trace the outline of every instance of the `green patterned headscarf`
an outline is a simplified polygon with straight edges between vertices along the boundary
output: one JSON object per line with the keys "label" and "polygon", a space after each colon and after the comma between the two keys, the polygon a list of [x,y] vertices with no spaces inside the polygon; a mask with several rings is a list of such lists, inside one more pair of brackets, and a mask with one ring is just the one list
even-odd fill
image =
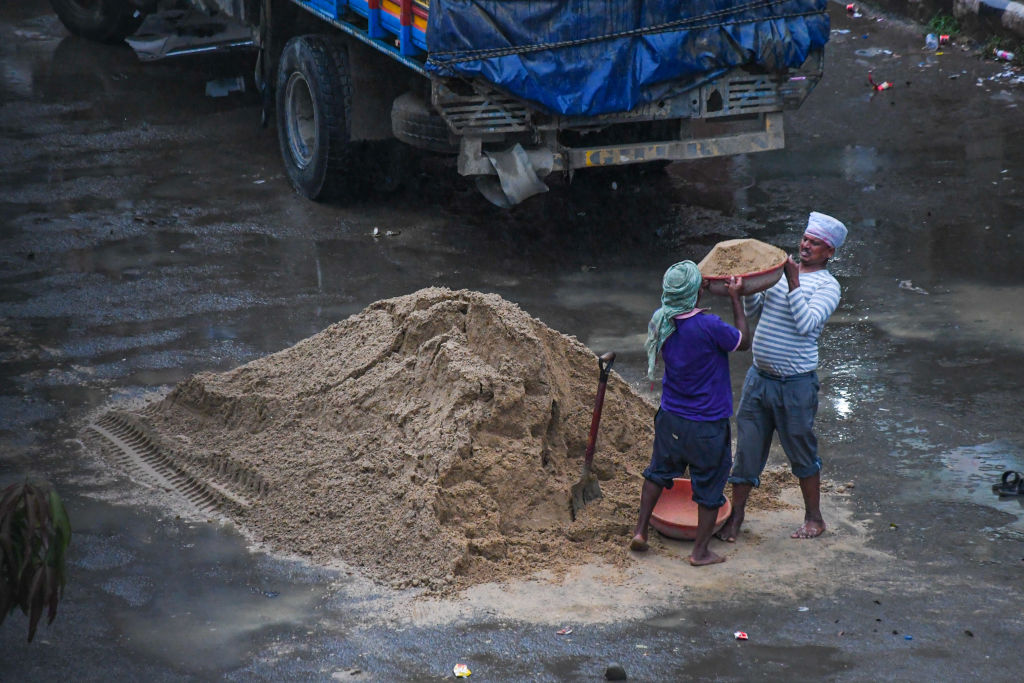
{"label": "green patterned headscarf", "polygon": [[674,316],[688,312],[694,308],[702,281],[702,275],[694,262],[687,260],[672,265],[664,274],[663,281],[662,306],[655,311],[648,325],[648,334],[645,346],[648,358],[648,378],[653,380],[657,355],[666,339],[676,330]]}

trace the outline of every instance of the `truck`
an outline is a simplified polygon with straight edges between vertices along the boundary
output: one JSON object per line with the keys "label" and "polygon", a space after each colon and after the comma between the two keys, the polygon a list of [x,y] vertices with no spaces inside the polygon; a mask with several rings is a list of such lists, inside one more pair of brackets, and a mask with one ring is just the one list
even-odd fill
{"label": "truck", "polygon": [[70,33],[100,42],[134,41],[149,16],[184,16],[182,8],[228,23],[236,30],[227,37],[164,51],[161,56],[249,45],[255,53],[253,80],[262,97],[264,123],[274,120],[286,175],[297,192],[312,200],[344,200],[365,191],[367,182],[385,187],[406,160],[405,146],[452,157],[458,173],[472,179],[489,201],[507,208],[549,188],[544,179],[609,166],[652,165],[784,148],[783,112],[800,106],[821,79],[830,26],[825,0],[49,0]]}

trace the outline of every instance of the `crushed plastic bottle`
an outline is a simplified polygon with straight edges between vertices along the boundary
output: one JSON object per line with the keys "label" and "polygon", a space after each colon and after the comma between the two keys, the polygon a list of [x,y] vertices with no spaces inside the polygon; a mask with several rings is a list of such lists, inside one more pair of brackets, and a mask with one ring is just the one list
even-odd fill
{"label": "crushed plastic bottle", "polygon": [[1007,61],[1012,61],[1015,57],[1015,53],[1005,50],[994,50],[995,58]]}
{"label": "crushed plastic bottle", "polygon": [[925,49],[930,50],[937,50],[939,45],[937,34],[933,34],[929,33],[931,34],[927,34],[925,42]]}

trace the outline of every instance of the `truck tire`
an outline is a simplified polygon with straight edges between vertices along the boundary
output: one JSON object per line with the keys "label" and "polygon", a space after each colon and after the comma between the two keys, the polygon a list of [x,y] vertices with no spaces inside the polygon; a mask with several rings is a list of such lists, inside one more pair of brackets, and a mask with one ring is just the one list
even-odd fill
{"label": "truck tire", "polygon": [[68,31],[74,35],[104,43],[118,43],[128,36],[134,34],[146,17],[145,13],[124,0],[50,0],[51,6]]}
{"label": "truck tire", "polygon": [[276,111],[278,135],[282,157],[289,180],[299,193],[312,200],[347,199],[358,191],[345,180],[352,175],[353,152],[349,133],[352,87],[346,46],[341,42],[322,35],[306,35],[293,38],[286,44],[279,61],[276,83]]}
{"label": "truck tire", "polygon": [[430,151],[444,153],[456,153],[460,150],[458,144],[452,142],[448,126],[440,114],[427,106],[423,99],[411,92],[406,92],[393,101],[391,113],[392,130],[396,138],[412,146]]}

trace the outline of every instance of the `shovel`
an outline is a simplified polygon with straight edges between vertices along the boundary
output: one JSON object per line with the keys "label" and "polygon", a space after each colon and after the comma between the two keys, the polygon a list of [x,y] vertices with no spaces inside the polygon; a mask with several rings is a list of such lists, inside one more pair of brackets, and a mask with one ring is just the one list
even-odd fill
{"label": "shovel", "polygon": [[571,487],[571,513],[574,520],[585,505],[590,502],[603,496],[596,476],[591,469],[607,381],[615,358],[615,352],[608,352],[598,358],[600,374],[598,389],[594,407],[590,431],[580,480]]}

